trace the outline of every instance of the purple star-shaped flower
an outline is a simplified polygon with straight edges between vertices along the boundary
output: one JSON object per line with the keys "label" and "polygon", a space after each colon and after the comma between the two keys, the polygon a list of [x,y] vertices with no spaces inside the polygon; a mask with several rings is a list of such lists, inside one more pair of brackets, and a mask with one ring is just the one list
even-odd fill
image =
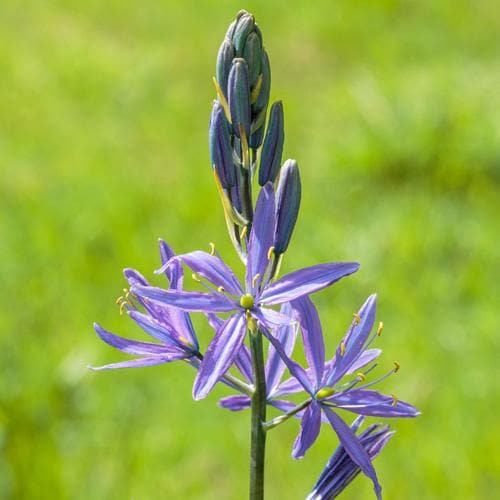
{"label": "purple star-shaped flower", "polygon": [[232,364],[244,341],[248,322],[252,321],[264,328],[270,329],[291,321],[288,317],[268,307],[282,304],[322,289],[344,277],[355,272],[359,268],[359,264],[354,262],[321,264],[293,272],[272,283],[270,277],[270,265],[276,229],[276,211],[274,190],[270,182],[262,188],[257,203],[252,227],[247,248],[248,253],[244,288],[231,269],[216,255],[198,251],[177,256],[158,271],[163,271],[175,262],[182,261],[192,269],[195,274],[205,279],[208,292],[183,291],[175,289],[165,289],[138,284],[132,287],[131,291],[142,298],[176,307],[186,311],[195,311],[207,313],[233,313],[230,317],[221,325],[208,347],[193,388],[193,398],[200,399],[205,398],[216,383]]}
{"label": "purple star-shaped flower", "polygon": [[[328,500],[337,497],[361,471],[360,467],[352,460],[341,443],[332,455],[306,500]],[[372,461],[380,452],[395,433],[386,426],[378,423],[370,426],[360,433],[357,438]],[[361,416],[355,420],[351,426],[351,432],[357,433],[365,418]]]}
{"label": "purple star-shaped flower", "polygon": [[[369,456],[352,431],[332,409],[339,408],[363,415],[389,417],[414,417],[419,414],[418,410],[410,404],[366,388],[381,380],[364,384],[361,388],[355,388],[358,383],[365,380],[365,374],[361,373],[354,380],[342,385],[337,385],[343,376],[355,372],[375,359],[382,351],[365,349],[377,335],[377,331],[369,338],[375,319],[376,296],[371,294],[356,315],[347,333],[339,345],[331,362],[325,363],[322,329],[316,309],[308,296],[292,302],[292,306],[301,326],[306,356],[310,369],[306,370],[289,358],[280,343],[268,332],[264,332],[276,349],[294,377],[297,388],[300,386],[310,394],[311,402],[305,410],[302,416],[300,432],[295,441],[292,454],[294,458],[302,458],[307,450],[315,441],[319,433],[323,414],[332,426],[349,456],[373,482],[377,496],[380,499],[380,486]],[[294,384],[293,379],[290,384],[283,383],[290,386]],[[389,373],[398,371],[397,367]]]}
{"label": "purple star-shaped flower", "polygon": [[[147,333],[161,343],[144,342],[127,339],[116,335],[106,330],[96,323],[94,325],[95,331],[103,341],[119,350],[132,355],[139,356],[139,358],[92,368],[96,370],[151,366],[178,360],[185,359],[195,367],[199,367],[199,347],[189,314],[176,308],[144,300],[140,296],[136,299],[143,308],[145,313],[139,311],[130,298],[130,294],[122,298],[121,308],[125,307],[129,316],[133,320]],[[182,267],[179,262],[173,262],[166,272],[172,290],[182,289],[183,273]],[[131,287],[138,285],[143,286],[149,286],[147,280],[138,272],[132,269],[125,269],[124,274],[126,279]],[[163,263],[167,262],[175,255],[169,246],[164,242],[160,240],[160,255]]]}

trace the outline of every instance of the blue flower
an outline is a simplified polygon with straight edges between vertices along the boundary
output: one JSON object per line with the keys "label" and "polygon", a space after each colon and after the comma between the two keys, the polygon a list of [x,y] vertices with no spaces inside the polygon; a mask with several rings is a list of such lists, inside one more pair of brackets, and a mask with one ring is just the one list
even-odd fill
{"label": "blue flower", "polygon": [[354,262],[321,264],[293,272],[274,282],[271,281],[270,266],[276,230],[276,211],[274,190],[269,182],[262,188],[256,206],[254,219],[247,246],[248,256],[246,266],[245,286],[243,287],[231,269],[216,255],[198,251],[176,256],[164,265],[158,272],[166,271],[170,266],[182,262],[189,266],[196,275],[204,279],[208,292],[182,291],[178,289],[166,289],[140,284],[131,287],[131,292],[147,302],[161,303],[187,311],[195,311],[207,313],[231,313],[230,317],[221,324],[208,347],[193,388],[193,398],[200,399],[206,397],[215,384],[231,366],[243,344],[247,328],[259,327],[271,329],[291,321],[289,317],[270,308],[304,296],[322,289],[357,270],[360,264]]}

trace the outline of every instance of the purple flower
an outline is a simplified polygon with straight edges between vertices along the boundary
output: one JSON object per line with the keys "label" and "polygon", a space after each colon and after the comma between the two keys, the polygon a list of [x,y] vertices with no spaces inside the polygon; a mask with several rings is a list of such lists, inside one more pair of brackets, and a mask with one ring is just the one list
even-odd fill
{"label": "purple flower", "polygon": [[[161,343],[142,342],[124,338],[109,332],[96,323],[94,325],[95,331],[103,341],[121,351],[140,358],[91,368],[95,370],[150,366],[182,359],[186,360],[195,367],[199,366],[199,345],[189,315],[177,308],[164,305],[134,297],[127,293],[119,299],[121,309],[126,309],[128,315],[134,321],[148,334]],[[183,278],[182,266],[176,261],[165,271],[172,290],[181,289]],[[124,275],[130,287],[138,285],[149,286],[145,278],[137,271],[125,268]],[[167,262],[175,255],[166,242],[160,241],[160,254],[163,263]],[[145,310],[141,313],[133,300]]]}
{"label": "purple flower", "polygon": [[[308,495],[307,500],[328,500],[336,497],[346,488],[359,473],[361,469],[351,458],[341,443],[335,451],[329,460],[313,488],[312,492]],[[394,431],[390,431],[388,427],[378,423],[370,426],[357,436],[358,441],[372,460],[380,453],[389,440],[394,435]],[[355,435],[365,419],[361,416],[355,420],[351,426],[351,430]]]}
{"label": "purple flower", "polygon": [[270,269],[276,222],[274,189],[269,182],[262,188],[256,206],[255,214],[247,248],[248,253],[244,288],[231,269],[221,260],[219,256],[200,251],[180,255],[172,259],[157,272],[165,271],[172,265],[181,261],[191,268],[208,290],[207,292],[182,291],[177,289],[165,289],[139,284],[132,287],[131,291],[145,300],[177,307],[186,311],[197,311],[207,313],[232,313],[228,319],[221,324],[208,348],[194,384],[193,397],[198,400],[206,397],[215,384],[230,367],[243,344],[247,328],[256,326],[271,329],[284,323],[290,323],[290,318],[268,307],[282,304],[322,289],[357,270],[360,264],[352,262],[322,264],[299,270],[285,276],[275,282],[271,282]]}
{"label": "purple flower", "polygon": [[289,358],[280,343],[267,332],[263,331],[276,349],[296,380],[284,383],[291,393],[291,387],[295,384],[298,391],[301,387],[311,395],[311,401],[302,415],[301,428],[294,445],[292,454],[294,458],[301,458],[316,439],[319,433],[323,414],[336,432],[347,453],[366,475],[372,479],[378,499],[380,496],[380,488],[375,471],[368,455],[352,431],[332,409],[339,408],[363,415],[389,417],[416,417],[419,413],[415,407],[394,397],[381,394],[368,388],[396,371],[398,366],[382,378],[357,387],[360,382],[365,381],[367,371],[357,374],[355,379],[343,384],[338,384],[342,377],[356,372],[371,362],[380,354],[380,350],[366,349],[377,336],[378,330],[369,338],[375,319],[376,295],[371,295],[357,313],[347,333],[340,343],[331,362],[325,363],[322,329],[316,309],[308,296],[293,301],[292,306],[301,326],[306,357],[309,365],[308,371]]}

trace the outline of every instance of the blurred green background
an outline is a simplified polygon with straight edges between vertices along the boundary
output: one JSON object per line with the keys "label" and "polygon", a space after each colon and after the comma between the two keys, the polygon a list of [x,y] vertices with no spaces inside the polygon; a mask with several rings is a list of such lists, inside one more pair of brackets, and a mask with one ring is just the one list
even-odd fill
{"label": "blurred green background", "polygon": [[[165,365],[148,369],[93,373],[85,367],[126,358],[99,341],[91,328],[94,320],[128,337],[142,336],[113,303],[124,285],[120,269],[134,266],[150,277],[158,262],[156,241],[161,235],[179,251],[208,247],[211,240],[231,263],[238,264],[228,241],[208,159],[207,130],[216,53],[227,26],[241,7],[253,11],[263,31],[273,70],[272,98],[285,100],[286,156],[300,160],[303,184],[303,207],[283,271],[319,262],[358,259],[362,271],[316,296],[331,353],[356,310],[370,292],[379,292],[379,318],[387,325],[378,345],[383,348],[382,371],[397,359],[403,368],[381,388],[415,403],[424,413],[418,420],[392,422],[398,434],[375,462],[387,499],[492,499],[500,497],[499,369],[500,99],[500,5],[494,1],[410,1],[222,2],[4,0],[0,7],[0,334],[0,498],[137,499],[171,498],[238,499],[247,496],[249,414],[231,414],[216,407],[217,397],[230,392],[221,387],[204,402],[191,401],[192,368],[182,365]],[[269,499],[303,499],[337,442],[327,427],[305,460],[294,462],[289,455],[299,424],[294,420],[270,433],[266,485]],[[373,498],[370,481],[359,477],[343,498]],[[210,331],[198,320],[200,336],[206,346]]]}

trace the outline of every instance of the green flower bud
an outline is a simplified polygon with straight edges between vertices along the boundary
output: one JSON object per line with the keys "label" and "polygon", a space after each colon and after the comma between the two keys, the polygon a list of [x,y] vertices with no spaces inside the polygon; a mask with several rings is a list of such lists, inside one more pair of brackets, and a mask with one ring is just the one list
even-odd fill
{"label": "green flower bud", "polygon": [[233,62],[229,75],[228,86],[228,101],[234,133],[240,139],[240,126],[246,134],[247,140],[250,136],[251,117],[250,112],[250,90],[248,72],[248,66],[244,59],[236,58]]}
{"label": "green flower bud", "polygon": [[297,219],[300,206],[301,192],[301,184],[298,166],[296,160],[287,160],[281,170],[276,196],[276,229],[274,245],[274,252],[279,255],[285,252],[289,244],[294,227]]}
{"label": "green flower bud", "polygon": [[284,125],[283,108],[281,100],[274,103],[271,108],[268,126],[263,145],[261,155],[259,173],[259,185],[264,186],[268,181],[274,183],[278,175],[281,163],[284,140]]}

